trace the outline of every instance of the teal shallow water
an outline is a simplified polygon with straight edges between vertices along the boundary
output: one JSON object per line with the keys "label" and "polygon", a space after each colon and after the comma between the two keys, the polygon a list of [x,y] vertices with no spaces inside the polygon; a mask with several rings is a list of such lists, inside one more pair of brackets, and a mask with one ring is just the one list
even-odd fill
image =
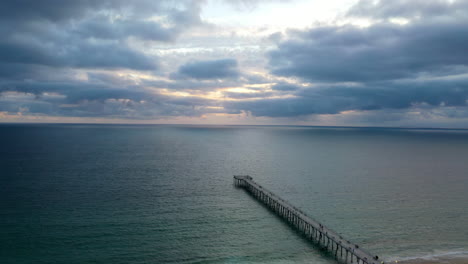
{"label": "teal shallow water", "polygon": [[468,253],[468,201],[467,186],[468,132],[435,130],[366,129],[279,127],[123,126],[112,125],[0,125],[0,259],[2,263],[334,263],[243,191],[232,187],[232,174],[250,174],[254,179],[314,217],[371,252],[389,260],[452,254],[459,256]]}

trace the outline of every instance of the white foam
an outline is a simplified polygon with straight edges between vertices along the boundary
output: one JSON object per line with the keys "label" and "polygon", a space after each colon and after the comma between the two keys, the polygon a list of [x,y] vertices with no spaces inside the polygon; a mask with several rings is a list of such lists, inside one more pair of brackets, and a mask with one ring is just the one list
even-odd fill
{"label": "white foam", "polygon": [[397,260],[398,261],[405,261],[418,259],[429,260],[436,260],[440,258],[447,257],[453,258],[466,257],[468,258],[468,251],[462,250],[458,251],[455,251],[443,252],[431,254],[416,256],[397,258],[397,257],[389,259],[389,261],[393,262]]}

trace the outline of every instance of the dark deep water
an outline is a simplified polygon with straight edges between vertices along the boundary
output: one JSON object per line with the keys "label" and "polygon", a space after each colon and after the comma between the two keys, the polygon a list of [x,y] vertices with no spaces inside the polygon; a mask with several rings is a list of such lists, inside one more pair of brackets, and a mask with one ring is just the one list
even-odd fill
{"label": "dark deep water", "polygon": [[292,263],[334,263],[243,191],[232,187],[232,174],[250,174],[255,180],[367,250],[389,261],[415,258],[464,257],[468,255],[468,131],[458,130],[421,130],[354,128],[187,126],[67,125],[5,125],[0,125],[0,263]]}

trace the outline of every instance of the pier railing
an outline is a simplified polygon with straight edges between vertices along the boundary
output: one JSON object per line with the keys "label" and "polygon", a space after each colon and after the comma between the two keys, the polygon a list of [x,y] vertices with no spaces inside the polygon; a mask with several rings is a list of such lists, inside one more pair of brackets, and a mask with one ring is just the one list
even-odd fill
{"label": "pier railing", "polygon": [[355,244],[345,239],[339,234],[310,217],[301,210],[293,206],[278,196],[257,183],[249,176],[234,176],[234,182],[235,186],[243,188],[258,200],[264,204],[303,234],[310,240],[323,249],[327,251],[340,262],[348,263],[367,264],[383,264],[384,262],[379,260],[378,256],[373,256]]}

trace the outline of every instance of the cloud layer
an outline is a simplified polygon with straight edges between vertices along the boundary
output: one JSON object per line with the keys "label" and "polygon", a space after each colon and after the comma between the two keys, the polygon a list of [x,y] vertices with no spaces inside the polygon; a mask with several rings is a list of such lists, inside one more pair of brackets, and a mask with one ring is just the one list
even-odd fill
{"label": "cloud layer", "polygon": [[237,68],[237,61],[233,59],[220,59],[218,60],[193,61],[183,65],[179,67],[178,72],[172,76],[175,78],[187,78],[185,77],[196,79],[216,79],[235,78],[239,76],[239,72]]}
{"label": "cloud layer", "polygon": [[[293,97],[229,103],[229,109],[243,109],[257,116],[282,117],[303,116],[313,114],[338,114],[347,111],[368,111],[386,109],[411,109],[417,106],[440,108],[453,106],[465,108],[468,100],[468,31],[466,26],[468,13],[467,2],[424,1],[424,5],[406,1],[361,1],[349,11],[349,15],[367,16],[380,19],[368,27],[349,25],[332,25],[316,27],[308,30],[296,30],[289,32],[289,38],[279,43],[276,49],[269,53],[269,68],[274,75],[298,79],[310,85],[303,87],[277,84],[272,89],[283,90],[290,90]],[[404,17],[411,20],[404,24],[391,23],[388,19],[395,17]],[[457,16],[464,11],[464,19]]]}
{"label": "cloud layer", "polygon": [[361,82],[409,78],[413,78],[425,75],[444,75],[468,66],[468,54],[466,50],[468,43],[468,29],[465,21],[453,21],[455,22],[437,23],[421,22],[403,26],[389,23],[379,23],[366,28],[361,28],[354,26],[331,26],[293,33],[293,39],[280,43],[277,50],[270,53],[270,66],[274,74],[287,77],[294,76],[313,82]]}
{"label": "cloud layer", "polygon": [[[330,22],[313,24],[308,28],[291,28],[283,31],[271,30],[268,26],[253,24],[248,29],[218,24],[202,14],[211,2],[194,0],[174,1],[125,1],[115,0],[93,1],[24,0],[18,1],[4,0],[0,5],[0,114],[65,117],[91,117],[145,120],[184,117],[197,118],[201,122],[208,116],[223,117],[228,124],[232,117],[266,117],[274,123],[283,120],[317,120],[321,117],[337,116],[341,120],[356,120],[356,116],[366,117],[369,125],[383,125],[378,120],[414,118],[415,114],[423,119],[467,120],[468,114],[468,0],[387,1],[359,0],[341,16]],[[242,7],[232,6],[241,15],[247,5],[250,10],[261,7],[264,1],[243,1]]]}

